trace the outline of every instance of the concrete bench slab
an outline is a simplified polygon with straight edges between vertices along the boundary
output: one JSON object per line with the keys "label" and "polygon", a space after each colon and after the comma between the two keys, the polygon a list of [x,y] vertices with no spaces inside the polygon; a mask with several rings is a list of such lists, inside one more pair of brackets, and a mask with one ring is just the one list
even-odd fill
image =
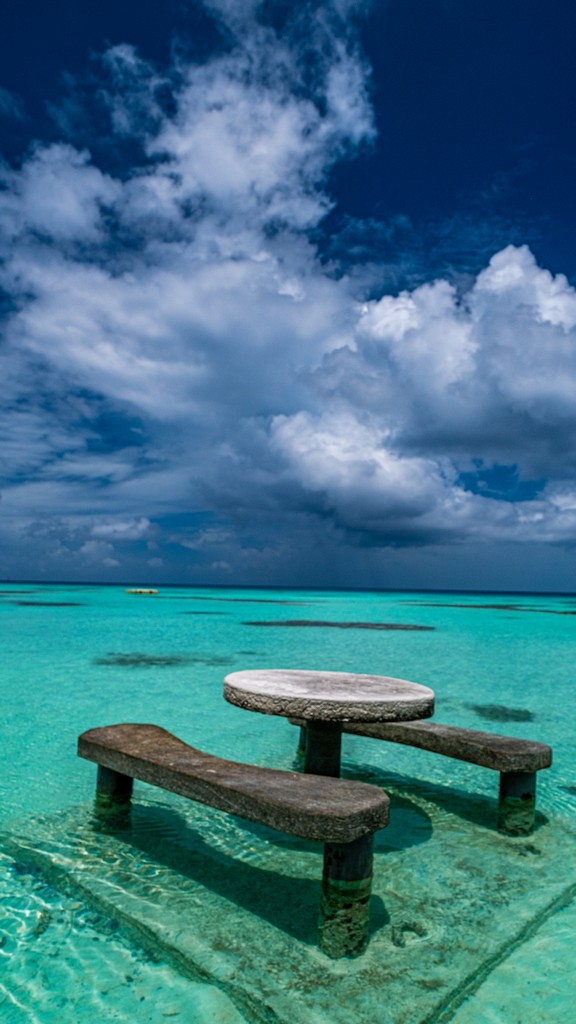
{"label": "concrete bench slab", "polygon": [[[549,767],[553,760],[551,747],[539,742],[461,728],[428,721],[400,722],[344,722],[343,731],[348,734],[357,735],[415,747],[494,770],[500,773],[498,820],[498,830],[510,835],[528,834],[534,827],[536,803],[536,772]],[[305,727],[307,723],[301,719],[291,719],[293,724]],[[305,745],[305,736],[300,747]]]}
{"label": "concrete bench slab", "polygon": [[346,723],[343,728],[347,733],[373,737],[391,742],[413,746],[502,772],[533,772],[549,767],[552,761],[552,751],[550,747],[539,742],[504,736],[431,722],[418,721],[399,723]]}
{"label": "concrete bench slab", "polygon": [[132,780],[137,779],[195,801],[298,837],[325,843],[320,924],[322,950],[332,957],[357,955],[365,946],[367,939],[369,897],[371,888],[373,833],[388,823],[389,799],[379,788],[367,784],[281,771],[224,760],[191,747],[166,730],[154,725],[126,723],[88,730],[78,740],[78,755],[98,765],[97,806],[104,812],[117,812],[129,806],[132,793]]}

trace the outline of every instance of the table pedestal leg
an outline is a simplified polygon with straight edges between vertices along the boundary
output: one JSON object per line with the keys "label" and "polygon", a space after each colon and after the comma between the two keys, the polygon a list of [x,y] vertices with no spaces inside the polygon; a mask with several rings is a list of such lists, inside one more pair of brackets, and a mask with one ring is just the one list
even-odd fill
{"label": "table pedestal leg", "polygon": [[342,723],[326,721],[310,720],[306,724],[307,739],[304,763],[304,772],[314,774],[335,777],[340,777],[341,740],[342,732]]}

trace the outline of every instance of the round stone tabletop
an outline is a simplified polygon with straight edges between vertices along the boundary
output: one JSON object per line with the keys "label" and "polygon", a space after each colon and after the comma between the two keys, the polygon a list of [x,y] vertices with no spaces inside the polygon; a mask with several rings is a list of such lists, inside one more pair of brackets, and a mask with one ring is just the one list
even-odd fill
{"label": "round stone tabletop", "polygon": [[224,679],[224,696],[227,701],[242,708],[267,714],[321,721],[346,722],[406,721],[430,717],[434,710],[434,690],[409,681],[384,676],[305,670],[263,669],[242,671],[230,674]]}

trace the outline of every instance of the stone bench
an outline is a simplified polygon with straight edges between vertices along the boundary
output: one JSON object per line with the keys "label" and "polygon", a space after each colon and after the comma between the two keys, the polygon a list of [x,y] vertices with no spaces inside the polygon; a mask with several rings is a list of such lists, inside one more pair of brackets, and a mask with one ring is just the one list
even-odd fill
{"label": "stone bench", "polygon": [[355,956],[366,946],[372,873],[373,833],[388,824],[389,798],[377,787],[362,783],[276,770],[228,761],[192,748],[163,728],[147,724],[121,724],[88,730],[78,738],[78,755],[98,765],[96,804],[100,814],[117,814],[129,808],[134,778],[220,810],[300,838],[323,842],[324,856],[320,917],[320,947],[330,957]]}
{"label": "stone bench", "polygon": [[[343,732],[415,747],[498,771],[500,776],[498,816],[498,830],[510,835],[530,834],[534,826],[536,802],[536,773],[552,764],[552,749],[543,743],[450,726],[428,721],[390,723],[343,723]],[[292,719],[292,724],[301,726],[300,750],[305,749],[305,721]]]}

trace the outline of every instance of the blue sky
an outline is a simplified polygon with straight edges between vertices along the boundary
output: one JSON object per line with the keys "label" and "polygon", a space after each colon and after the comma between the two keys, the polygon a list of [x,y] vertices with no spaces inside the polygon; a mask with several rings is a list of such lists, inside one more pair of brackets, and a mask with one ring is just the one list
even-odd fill
{"label": "blue sky", "polygon": [[24,0],[4,16],[0,50],[1,439],[0,577],[221,584],[575,590],[576,492],[576,290],[573,105],[575,78],[569,5],[522,0],[393,0],[371,4],[346,0],[291,5],[243,0],[52,3]]}

